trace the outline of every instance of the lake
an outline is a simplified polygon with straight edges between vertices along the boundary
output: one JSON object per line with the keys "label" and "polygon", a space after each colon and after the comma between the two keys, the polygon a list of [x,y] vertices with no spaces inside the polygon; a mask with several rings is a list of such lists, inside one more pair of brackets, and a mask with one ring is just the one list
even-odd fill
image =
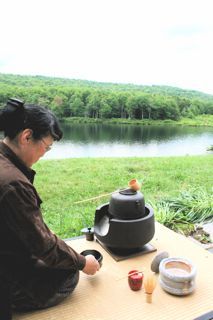
{"label": "lake", "polygon": [[213,145],[213,127],[198,127],[176,126],[169,125],[159,126],[154,126],[103,124],[76,124],[64,125],[63,123],[62,127],[64,134],[62,141],[55,142],[52,150],[45,154],[44,158],[48,159],[94,157],[145,157],[168,156],[199,155],[208,154],[207,148]]}

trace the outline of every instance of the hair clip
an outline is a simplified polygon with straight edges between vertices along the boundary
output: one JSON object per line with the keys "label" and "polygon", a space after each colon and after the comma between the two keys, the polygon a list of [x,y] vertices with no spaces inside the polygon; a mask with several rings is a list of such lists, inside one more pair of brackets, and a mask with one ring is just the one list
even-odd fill
{"label": "hair clip", "polygon": [[23,108],[24,106],[24,102],[21,100],[14,98],[10,98],[9,100],[8,98],[7,105],[8,105],[18,108]]}

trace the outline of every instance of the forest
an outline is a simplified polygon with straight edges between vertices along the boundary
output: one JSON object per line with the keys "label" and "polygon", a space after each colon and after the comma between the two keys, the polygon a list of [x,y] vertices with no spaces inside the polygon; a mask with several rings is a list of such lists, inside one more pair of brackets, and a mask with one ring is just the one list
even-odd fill
{"label": "forest", "polygon": [[4,105],[9,97],[15,97],[23,100],[29,104],[37,104],[45,106],[54,111],[59,118],[76,117],[86,117],[100,119],[122,118],[125,119],[142,119],[163,120],[167,119],[178,120],[182,117],[192,118],[201,114],[213,114],[213,95],[208,94],[193,90],[187,90],[175,87],[154,85],[148,86],[129,84],[103,83],[91,81],[49,77],[41,76],[32,76],[5,74],[0,74],[0,106]]}

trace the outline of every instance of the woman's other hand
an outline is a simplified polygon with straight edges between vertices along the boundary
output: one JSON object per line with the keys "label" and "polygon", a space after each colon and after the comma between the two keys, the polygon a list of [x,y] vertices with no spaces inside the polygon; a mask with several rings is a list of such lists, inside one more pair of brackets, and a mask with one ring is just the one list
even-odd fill
{"label": "woman's other hand", "polygon": [[86,264],[82,271],[87,274],[90,275],[94,275],[100,268],[100,266],[98,262],[93,255],[89,255],[85,256],[86,260]]}

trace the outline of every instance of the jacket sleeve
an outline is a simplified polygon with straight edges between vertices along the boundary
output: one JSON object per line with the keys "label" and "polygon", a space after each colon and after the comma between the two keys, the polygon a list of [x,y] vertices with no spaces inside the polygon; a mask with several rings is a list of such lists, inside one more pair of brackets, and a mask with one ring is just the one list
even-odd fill
{"label": "jacket sleeve", "polygon": [[35,257],[44,261],[47,266],[54,268],[65,269],[82,270],[86,263],[85,257],[82,256],[69,246],[61,239],[51,232],[43,220],[38,199],[36,189],[29,183],[19,182],[15,182],[10,184],[1,199],[2,212],[5,212],[4,219],[9,228],[16,236],[16,237],[30,254]]}

